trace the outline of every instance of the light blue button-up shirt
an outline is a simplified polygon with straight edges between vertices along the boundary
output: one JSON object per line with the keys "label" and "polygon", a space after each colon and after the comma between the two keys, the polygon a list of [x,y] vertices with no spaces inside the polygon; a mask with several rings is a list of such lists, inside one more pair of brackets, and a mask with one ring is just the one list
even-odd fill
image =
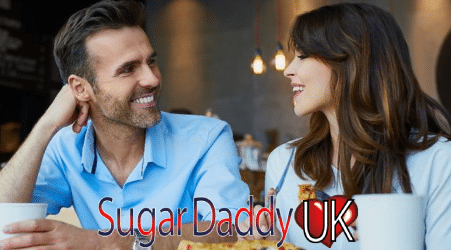
{"label": "light blue button-up shirt", "polygon": [[[222,208],[228,208],[233,216],[240,207],[245,207],[249,196],[248,186],[241,180],[238,168],[239,160],[230,127],[227,123],[216,119],[190,115],[179,115],[162,112],[162,119],[156,126],[147,129],[145,141],[144,156],[131,173],[123,187],[119,186],[102,160],[95,147],[95,137],[92,121],[78,134],[74,133],[70,127],[63,128],[53,137],[45,152],[35,188],[32,201],[48,203],[48,214],[57,214],[62,207],[73,206],[84,229],[103,230],[111,228],[111,223],[106,216],[102,216],[99,210],[100,201],[107,196],[113,200],[105,200],[100,208],[114,220],[114,225],[116,229],[119,215],[121,220],[121,228],[128,228],[132,217],[133,227],[136,228],[139,212],[146,208],[151,210],[155,207],[155,224],[152,223],[152,214],[147,212],[143,213],[140,221],[143,228],[150,228],[158,225],[160,221],[173,217],[176,226],[178,219],[178,209],[188,208],[179,220],[183,223],[192,222],[194,217],[194,197],[208,198],[216,211],[214,220],[228,216],[227,212],[218,212]],[[213,220],[213,213],[211,205],[201,200],[197,205],[198,222]]]}

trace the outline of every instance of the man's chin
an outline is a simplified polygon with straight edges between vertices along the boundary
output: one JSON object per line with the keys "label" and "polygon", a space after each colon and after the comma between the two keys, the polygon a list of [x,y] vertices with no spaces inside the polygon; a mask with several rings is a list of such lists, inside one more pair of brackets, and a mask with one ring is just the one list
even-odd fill
{"label": "man's chin", "polygon": [[161,120],[161,113],[159,109],[157,108],[154,113],[153,111],[150,117],[146,117],[146,119],[143,119],[142,124],[140,121],[137,125],[138,127],[143,128],[150,128],[156,126]]}

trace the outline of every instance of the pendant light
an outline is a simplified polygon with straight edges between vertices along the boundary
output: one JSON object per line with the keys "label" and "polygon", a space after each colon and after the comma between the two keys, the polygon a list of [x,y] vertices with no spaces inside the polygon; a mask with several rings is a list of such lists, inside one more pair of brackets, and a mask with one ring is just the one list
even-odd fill
{"label": "pendant light", "polygon": [[283,71],[285,69],[286,65],[286,58],[284,53],[283,48],[280,42],[281,40],[281,11],[280,0],[276,0],[277,8],[277,18],[278,22],[277,26],[278,30],[278,42],[276,46],[276,53],[274,59],[274,63],[275,69],[279,71]]}
{"label": "pendant light", "polygon": [[261,50],[258,48],[257,48],[254,53],[254,58],[252,62],[251,67],[253,69],[253,73],[258,75],[259,74],[263,74],[266,70],[266,66],[264,62],[262,57]]}
{"label": "pendant light", "polygon": [[266,65],[263,59],[261,50],[260,49],[260,39],[259,34],[260,30],[260,0],[255,0],[256,14],[256,49],[254,52],[254,57],[252,61],[251,66],[253,73],[258,75],[261,74],[265,73],[266,69]]}
{"label": "pendant light", "polygon": [[276,47],[276,52],[274,60],[274,65],[277,71],[282,71],[285,69],[286,65],[286,61],[285,54],[284,54],[282,45],[279,42]]}

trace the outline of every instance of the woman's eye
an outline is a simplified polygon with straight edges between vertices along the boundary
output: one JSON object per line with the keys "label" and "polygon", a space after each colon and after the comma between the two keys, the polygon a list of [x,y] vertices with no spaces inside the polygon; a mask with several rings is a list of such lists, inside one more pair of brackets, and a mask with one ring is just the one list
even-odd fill
{"label": "woman's eye", "polygon": [[297,56],[297,57],[302,60],[308,58],[308,56],[304,55],[301,55]]}

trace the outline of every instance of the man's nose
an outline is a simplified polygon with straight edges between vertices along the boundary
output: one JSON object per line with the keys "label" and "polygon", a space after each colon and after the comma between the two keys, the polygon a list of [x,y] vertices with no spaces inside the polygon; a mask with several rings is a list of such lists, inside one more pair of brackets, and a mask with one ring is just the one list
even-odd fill
{"label": "man's nose", "polygon": [[144,66],[142,71],[141,78],[139,82],[140,85],[144,87],[155,87],[159,85],[160,83],[160,73],[158,67],[154,66],[146,66],[148,65]]}

